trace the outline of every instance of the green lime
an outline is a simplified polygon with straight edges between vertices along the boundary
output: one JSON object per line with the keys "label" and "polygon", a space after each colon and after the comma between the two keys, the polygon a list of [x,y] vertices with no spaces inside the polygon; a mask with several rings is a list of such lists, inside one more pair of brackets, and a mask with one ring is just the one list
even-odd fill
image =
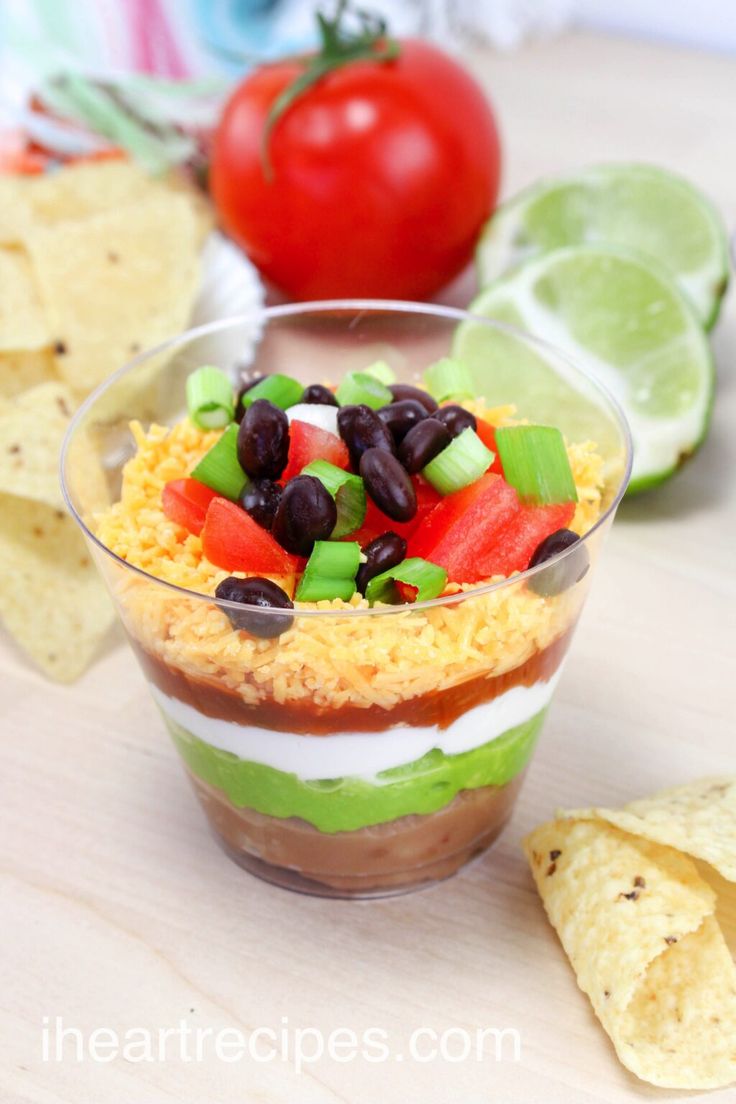
{"label": "green lime", "polygon": [[[611,248],[582,246],[553,250],[527,262],[483,290],[468,310],[525,329],[570,356],[610,391],[626,412],[634,442],[634,463],[630,491],[642,490],[668,478],[699,445],[707,432],[713,395],[714,369],[708,341],[688,300],[662,268],[638,255]],[[486,399],[493,403],[515,402],[523,417],[531,406],[536,420],[543,416],[574,439],[580,435],[571,426],[579,412],[580,432],[591,423],[582,405],[578,411],[569,389],[542,356],[509,335],[469,320],[457,328],[452,355],[465,361],[482,382]]]}
{"label": "green lime", "polygon": [[727,235],[720,217],[707,198],[682,178],[644,163],[594,166],[573,176],[538,183],[500,207],[488,223],[478,244],[477,259],[480,286],[484,286],[520,263],[548,250],[575,245],[607,245],[638,251],[659,262],[669,272],[692,303],[705,328],[713,326],[728,282],[729,270]]}

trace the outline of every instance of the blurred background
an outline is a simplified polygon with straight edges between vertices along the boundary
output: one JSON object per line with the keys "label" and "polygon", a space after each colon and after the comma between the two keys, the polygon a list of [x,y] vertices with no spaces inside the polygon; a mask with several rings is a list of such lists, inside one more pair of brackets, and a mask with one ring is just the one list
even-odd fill
{"label": "blurred background", "polygon": [[[5,0],[0,7],[0,95],[5,113],[22,107],[24,90],[43,73],[73,63],[87,65],[91,71],[140,71],[179,79],[205,74],[233,74],[242,72],[253,61],[307,48],[314,44],[313,0],[78,0],[74,5],[51,0]],[[504,0],[376,0],[368,6],[389,18],[395,35],[421,34],[458,50],[487,43],[501,50],[514,50],[530,39],[558,34],[572,27],[654,38],[717,51],[736,51],[736,15],[732,0],[702,0],[697,4],[679,0]]]}
{"label": "blurred background", "polygon": [[[736,50],[736,13],[733,0],[701,0],[696,6],[684,0],[441,0],[371,0],[362,6],[385,18],[394,37],[422,36],[454,54],[480,81],[498,112],[504,152],[501,199],[537,176],[612,156],[658,161],[676,171],[696,170],[709,192],[725,191],[727,169],[716,153],[723,139],[722,123],[729,117],[730,58]],[[0,7],[0,135],[21,134],[62,156],[95,154],[104,133],[145,164],[141,149],[125,141],[85,99],[89,85],[72,89],[72,100],[60,98],[53,85],[61,73],[116,87],[122,109],[141,112],[153,125],[182,130],[166,148],[162,164],[146,164],[155,173],[170,163],[207,164],[209,137],[234,83],[260,62],[314,49],[317,42],[315,10],[335,11],[338,0],[157,0],[2,0]],[[625,74],[617,106],[603,91],[601,81],[611,81],[615,64],[602,45],[613,38],[629,42]],[[709,84],[724,91],[717,112],[697,110],[698,61],[710,51]],[[51,129],[46,112],[74,117],[97,135],[68,150],[63,143],[81,139]],[[465,304],[472,289],[469,276],[441,295],[447,302]],[[583,146],[580,133],[557,124],[571,113],[585,126]],[[638,99],[641,115],[635,128],[625,119]],[[648,47],[664,47],[653,73]],[[669,88],[683,90],[673,113]],[[677,135],[677,158],[668,155],[669,139]],[[539,90],[528,77],[540,73]],[[550,80],[557,95],[547,95]]]}

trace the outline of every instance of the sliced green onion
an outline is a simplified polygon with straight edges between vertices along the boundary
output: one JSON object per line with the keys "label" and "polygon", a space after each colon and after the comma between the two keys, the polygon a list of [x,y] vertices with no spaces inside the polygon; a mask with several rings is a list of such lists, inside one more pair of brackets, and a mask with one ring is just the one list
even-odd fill
{"label": "sliced green onion", "polygon": [[316,602],[338,598],[348,602],[356,590],[355,581],[351,580],[317,576],[313,575],[309,577],[305,573],[296,591],[295,600],[305,602]]}
{"label": "sliced green onion", "polygon": [[371,604],[376,602],[395,603],[397,599],[396,583],[401,583],[417,589],[416,601],[425,601],[439,596],[444,589],[447,581],[447,572],[440,566],[418,557],[413,557],[405,560],[396,566],[371,579],[366,588],[366,597]]}
{"label": "sliced green onion", "polygon": [[249,406],[258,399],[265,399],[281,409],[286,410],[300,401],[304,391],[304,385],[293,378],[280,374],[273,374],[262,379],[245,393],[242,398],[242,406],[247,410]]}
{"label": "sliced green onion", "polygon": [[523,502],[542,505],[577,501],[577,492],[562,434],[556,427],[522,425],[510,427],[503,427],[496,430],[495,438],[506,481],[514,487]]}
{"label": "sliced green onion", "polygon": [[227,427],[222,435],[191,472],[191,476],[226,498],[234,501],[237,500],[247,480],[247,476],[242,469],[237,459],[237,441],[239,426],[234,423]]}
{"label": "sliced green onion", "polygon": [[340,598],[345,601],[349,600],[355,592],[355,578],[360,563],[361,553],[360,545],[356,542],[316,541],[295,595],[296,601],[315,602],[327,599]]}
{"label": "sliced green onion", "polygon": [[361,552],[360,545],[356,542],[338,541],[315,541],[313,550],[306,567],[305,571],[310,571],[319,576],[354,579],[360,565]]}
{"label": "sliced green onion", "polygon": [[374,378],[387,387],[397,382],[395,373],[388,363],[384,360],[380,360],[364,369],[364,373]]}
{"label": "sliced green onion", "polygon": [[189,416],[196,425],[203,429],[211,429],[224,427],[234,419],[234,400],[232,384],[225,373],[216,367],[210,366],[202,366],[190,375],[186,382],[186,394]]}
{"label": "sliced green onion", "polygon": [[332,540],[346,536],[360,528],[365,518],[367,503],[365,487],[361,477],[346,471],[324,460],[315,460],[305,467],[301,474],[312,475],[319,479],[334,499],[337,510],[337,522],[331,536]]}
{"label": "sliced green onion", "polygon": [[441,495],[448,495],[473,483],[488,470],[494,459],[494,453],[488,449],[472,428],[468,427],[452,440],[449,445],[422,469],[422,474]]}
{"label": "sliced green onion", "polygon": [[372,375],[366,372],[351,372],[345,376],[336,391],[336,397],[340,405],[364,404],[373,409],[377,409],[392,402],[394,397],[386,385]]}
{"label": "sliced green onion", "polygon": [[424,382],[427,389],[437,402],[441,403],[451,399],[455,400],[473,398],[477,393],[472,375],[466,364],[446,356],[427,368],[424,374]]}

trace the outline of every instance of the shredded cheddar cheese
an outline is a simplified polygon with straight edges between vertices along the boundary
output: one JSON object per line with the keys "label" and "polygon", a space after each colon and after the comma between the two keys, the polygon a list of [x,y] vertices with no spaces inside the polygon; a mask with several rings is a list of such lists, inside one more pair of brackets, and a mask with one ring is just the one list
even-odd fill
{"label": "shredded cheddar cheese", "polygon": [[[187,476],[220,435],[218,431],[203,432],[186,419],[169,429],[154,424],[146,433],[138,422],[131,425],[138,450],[124,467],[121,499],[94,520],[97,538],[123,561],[148,573],[153,579],[130,573],[110,561],[107,568],[127,628],[147,651],[196,678],[211,681],[241,695],[244,701],[312,702],[319,707],[338,708],[344,704],[390,708],[400,701],[448,688],[475,677],[493,677],[517,667],[573,626],[584,597],[585,583],[550,599],[539,596],[521,581],[478,595],[478,584],[447,587],[447,595],[469,595],[429,609],[387,607],[368,613],[368,603],[360,596],[298,605],[293,627],[276,639],[260,639],[233,629],[224,613],[210,600],[196,595],[212,595],[218,583],[229,574],[204,558],[201,540],[165,517],[160,496],[165,482]],[[579,499],[572,527],[582,535],[596,522],[602,510],[603,462],[592,443],[569,445],[568,452]],[[514,409],[505,407],[481,412],[495,426],[513,421]],[[197,594],[186,594],[158,584],[156,578]],[[276,579],[291,594],[295,579]],[[314,610],[332,611],[329,617],[308,616]]]}

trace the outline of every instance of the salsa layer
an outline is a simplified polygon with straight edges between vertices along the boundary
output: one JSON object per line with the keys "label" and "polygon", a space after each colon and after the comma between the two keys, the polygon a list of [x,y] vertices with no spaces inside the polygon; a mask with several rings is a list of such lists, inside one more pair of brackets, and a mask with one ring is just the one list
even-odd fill
{"label": "salsa layer", "polygon": [[[539,682],[547,682],[557,670],[568,648],[572,633],[572,627],[547,647],[534,653],[524,662],[500,675],[476,677],[451,687],[401,701],[389,709],[348,704],[337,708],[320,707],[309,700],[279,702],[267,697],[252,705],[220,683],[196,678],[165,663],[131,640],[146,675],[163,694],[186,703],[206,716],[235,723],[299,734],[325,735],[346,732],[381,732],[394,725],[446,728],[468,710],[491,700],[517,686],[529,687]],[[253,676],[243,671],[244,682]]]}
{"label": "salsa layer", "polygon": [[[298,817],[325,833],[356,830],[409,815],[433,813],[448,804],[459,792],[486,786],[503,786],[517,775],[529,762],[546,710],[542,710],[532,718],[478,748],[455,755],[447,755],[436,749],[416,761],[379,773],[375,783],[355,777],[305,781],[292,774],[239,758],[231,753],[215,748],[187,732],[165,715],[165,720],[181,756],[194,775],[225,793],[234,807],[251,809],[276,818]],[[396,738],[401,740],[401,732],[397,729]]]}

